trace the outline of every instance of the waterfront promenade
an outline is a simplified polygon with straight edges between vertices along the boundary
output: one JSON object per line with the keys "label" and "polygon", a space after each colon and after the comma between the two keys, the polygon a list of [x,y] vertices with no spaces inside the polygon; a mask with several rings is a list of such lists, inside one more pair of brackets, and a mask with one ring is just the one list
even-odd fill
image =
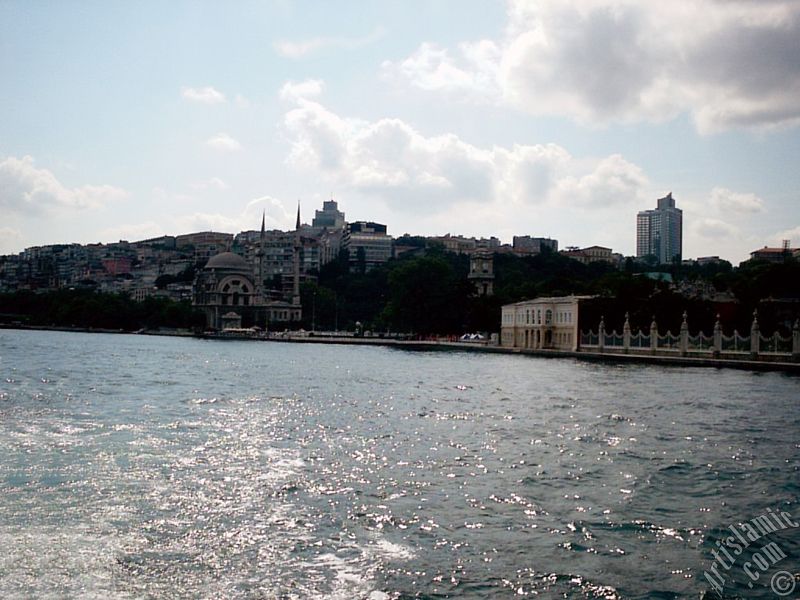
{"label": "waterfront promenade", "polygon": [[[724,368],[732,368],[759,371],[781,371],[800,374],[800,362],[755,360],[743,358],[716,358],[705,356],[681,356],[634,354],[615,351],[611,349],[600,351],[595,349],[572,351],[543,349],[538,350],[504,347],[484,341],[454,341],[447,339],[409,340],[374,337],[333,336],[321,336],[304,334],[259,338],[251,338],[255,341],[271,341],[289,343],[336,344],[385,346],[414,350],[454,350],[522,355],[556,358],[572,358],[588,361],[599,361]],[[225,339],[215,336],[214,339]]]}
{"label": "waterfront promenade", "polygon": [[252,336],[209,334],[195,334],[186,330],[143,330],[135,333],[116,330],[55,327],[11,327],[0,325],[0,329],[40,330],[70,332],[131,334],[178,337],[196,337],[202,339],[226,341],[230,340],[303,344],[328,344],[393,347],[414,350],[452,350],[534,356],[552,358],[572,358],[584,361],[594,361],[742,369],[756,371],[777,371],[800,374],[800,363],[787,360],[751,360],[747,358],[717,358],[706,356],[653,355],[638,353],[626,353],[620,349],[608,348],[601,351],[595,348],[574,351],[543,349],[538,350],[504,347],[488,341],[455,341],[450,338],[428,339],[400,339],[374,336],[358,337],[351,335],[315,335],[305,332],[300,334],[292,333]]}

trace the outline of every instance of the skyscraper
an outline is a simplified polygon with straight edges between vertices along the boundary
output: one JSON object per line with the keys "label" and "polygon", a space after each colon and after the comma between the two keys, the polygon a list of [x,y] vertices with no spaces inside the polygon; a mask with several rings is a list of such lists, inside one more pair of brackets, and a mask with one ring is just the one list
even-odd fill
{"label": "skyscraper", "polygon": [[641,211],[637,214],[637,257],[645,257],[649,255],[655,256],[660,264],[667,264],[680,259],[682,254],[682,210],[677,208],[671,193],[663,198],[657,199],[657,209]]}
{"label": "skyscraper", "polygon": [[312,221],[312,227],[318,230],[325,228],[332,230],[341,230],[345,225],[345,216],[344,212],[339,211],[337,202],[332,199],[323,203],[323,211],[316,210],[315,215]]}

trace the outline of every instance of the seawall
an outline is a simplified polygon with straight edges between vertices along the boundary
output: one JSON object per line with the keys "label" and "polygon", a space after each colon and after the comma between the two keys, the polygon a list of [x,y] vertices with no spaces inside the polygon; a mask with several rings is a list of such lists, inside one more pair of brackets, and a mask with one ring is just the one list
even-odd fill
{"label": "seawall", "polygon": [[377,345],[414,350],[452,350],[497,353],[552,358],[572,358],[586,361],[647,364],[742,369],[756,371],[779,371],[800,374],[800,363],[796,362],[769,360],[754,360],[734,358],[721,358],[690,356],[673,356],[583,351],[537,350],[504,347],[475,342],[462,342],[415,340],[400,340],[380,338],[330,337],[306,336],[293,336],[282,338],[270,338],[266,340],[287,343],[303,343],[361,345]]}

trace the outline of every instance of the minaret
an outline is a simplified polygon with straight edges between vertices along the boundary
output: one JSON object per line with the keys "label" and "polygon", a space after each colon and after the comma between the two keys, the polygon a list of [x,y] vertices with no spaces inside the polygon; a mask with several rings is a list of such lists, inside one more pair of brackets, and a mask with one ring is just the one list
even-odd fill
{"label": "minaret", "polygon": [[264,279],[265,251],[265,209],[262,214],[262,220],[260,233],[259,246],[258,250],[256,251],[257,259],[257,273],[256,292],[259,297],[257,299],[259,302],[263,300],[264,296]]}
{"label": "minaret", "polygon": [[293,266],[294,273],[293,290],[292,304],[299,306],[300,304],[300,254],[302,247],[300,237],[300,228],[301,224],[300,215],[300,204],[298,200],[296,224],[294,239]]}

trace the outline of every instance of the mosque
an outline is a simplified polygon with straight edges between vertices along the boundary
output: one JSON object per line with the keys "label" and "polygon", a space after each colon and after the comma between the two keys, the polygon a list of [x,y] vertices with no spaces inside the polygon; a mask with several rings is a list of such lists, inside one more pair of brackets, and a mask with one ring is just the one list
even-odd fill
{"label": "mosque", "polygon": [[293,255],[293,287],[290,301],[286,299],[280,291],[267,289],[265,285],[265,216],[262,216],[259,246],[255,253],[254,265],[250,264],[241,256],[232,252],[223,252],[211,257],[195,278],[193,304],[205,313],[207,328],[216,330],[233,329],[256,326],[266,330],[278,328],[285,329],[290,323],[300,321],[302,317],[299,286],[299,260],[301,248],[300,233],[300,213],[298,208]]}

